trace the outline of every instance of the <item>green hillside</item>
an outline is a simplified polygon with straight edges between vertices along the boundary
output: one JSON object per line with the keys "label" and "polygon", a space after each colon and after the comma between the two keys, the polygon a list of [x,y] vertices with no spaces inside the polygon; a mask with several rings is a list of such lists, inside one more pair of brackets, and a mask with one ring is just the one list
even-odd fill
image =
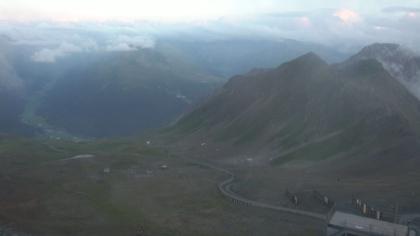
{"label": "green hillside", "polygon": [[404,137],[417,137],[420,132],[420,102],[413,96],[375,60],[348,61],[340,64],[329,65],[312,52],[282,65],[275,69],[255,71],[232,78],[216,96],[178,122],[170,131],[184,136],[186,140],[208,140],[217,144],[233,146],[249,152],[259,152],[266,150],[276,153],[273,160],[273,164],[282,164],[298,158],[323,159],[367,145],[378,148]]}

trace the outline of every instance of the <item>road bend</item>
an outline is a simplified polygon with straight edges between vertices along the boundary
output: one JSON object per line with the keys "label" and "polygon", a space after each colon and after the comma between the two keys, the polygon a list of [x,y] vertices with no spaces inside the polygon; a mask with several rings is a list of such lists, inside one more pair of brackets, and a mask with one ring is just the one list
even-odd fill
{"label": "road bend", "polygon": [[228,178],[218,184],[218,190],[226,197],[230,199],[235,202],[241,203],[248,206],[257,207],[277,211],[281,212],[294,214],[303,216],[317,219],[325,221],[327,219],[327,215],[297,209],[286,207],[273,205],[252,200],[243,197],[236,193],[232,189],[232,185],[235,180],[235,176],[234,173],[228,170],[208,163],[198,162],[194,160],[189,160],[195,164],[213,169],[228,175]]}

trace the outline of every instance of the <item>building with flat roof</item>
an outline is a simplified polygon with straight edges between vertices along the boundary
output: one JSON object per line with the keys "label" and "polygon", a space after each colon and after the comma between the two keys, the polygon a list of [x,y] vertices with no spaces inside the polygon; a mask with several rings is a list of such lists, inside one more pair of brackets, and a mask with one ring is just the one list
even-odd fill
{"label": "building with flat roof", "polygon": [[414,230],[410,230],[408,226],[387,222],[365,217],[347,213],[336,211],[331,217],[328,223],[327,236],[416,236],[416,232]]}

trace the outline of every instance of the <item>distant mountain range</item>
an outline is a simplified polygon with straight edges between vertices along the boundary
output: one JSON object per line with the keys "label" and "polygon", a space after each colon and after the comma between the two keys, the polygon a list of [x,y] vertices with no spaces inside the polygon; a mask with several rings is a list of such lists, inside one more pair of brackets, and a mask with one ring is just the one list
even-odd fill
{"label": "distant mountain range", "polygon": [[123,52],[99,55],[101,58],[87,66],[73,68],[63,75],[46,94],[43,103],[39,106],[38,114],[45,118],[51,124],[56,127],[61,127],[71,133],[87,136],[102,137],[136,135],[148,129],[157,128],[169,123],[180,114],[187,111],[193,104],[209,94],[221,83],[221,79],[183,66],[178,62],[169,60],[154,50],[145,49],[131,52]]}
{"label": "distant mountain range", "polygon": [[23,82],[19,77],[14,67],[8,60],[4,52],[7,50],[7,42],[2,43],[4,44],[0,44],[0,115],[0,132],[15,132],[27,134],[31,131],[20,122],[20,114],[22,113],[24,106],[24,86]]}
{"label": "distant mountain range", "polygon": [[[396,46],[376,44],[366,48],[356,55],[341,63],[329,65],[314,53],[309,53],[273,69],[255,70],[243,75],[233,77],[218,93],[178,122],[169,132],[176,135],[177,139],[199,146],[203,143],[226,147],[234,147],[241,152],[251,154],[265,154],[273,164],[280,164],[301,158],[309,158],[313,160],[329,158],[344,153],[352,153],[364,150],[383,150],[391,147],[402,152],[406,149],[403,143],[416,142],[420,134],[420,101],[401,82],[401,78],[394,79],[392,70],[375,58],[387,49]],[[393,60],[389,57],[386,61]]]}
{"label": "distant mountain range", "polygon": [[[189,111],[217,89],[232,75],[243,73],[255,67],[267,67],[278,64],[309,51],[314,50],[335,62],[344,56],[332,49],[318,45],[289,40],[275,41],[239,39],[208,41],[190,41],[170,39],[159,39],[154,48],[112,52],[83,52],[75,53],[59,59],[53,63],[39,63],[31,60],[31,56],[40,49],[35,45],[17,45],[5,37],[0,43],[4,49],[4,55],[1,62],[2,72],[0,85],[2,100],[2,120],[0,124],[0,132],[6,132],[26,134],[20,127],[28,128],[32,133],[53,138],[106,137],[136,135],[171,124],[182,114]],[[12,80],[18,83],[19,89],[10,90],[8,87]]]}
{"label": "distant mountain range", "polygon": [[293,59],[301,55],[311,51],[323,57],[329,62],[338,62],[346,59],[349,55],[327,47],[322,45],[287,39],[280,39],[276,41],[259,39],[239,39],[199,41],[190,41],[169,39],[159,41],[158,48],[162,49],[163,53],[171,52],[175,52],[192,62],[204,71],[216,76],[225,78],[229,78],[235,75],[245,73],[254,68],[267,68],[274,67],[282,63]]}
{"label": "distant mountain range", "polygon": [[[409,117],[394,116],[402,121],[410,119],[403,130],[412,132],[414,109],[405,105],[397,109],[397,105],[390,106],[391,101],[400,104],[414,104],[417,100],[408,102],[399,100],[408,98],[407,90],[420,98],[419,56],[395,44],[378,44],[370,45],[342,63],[327,65],[345,60],[345,55],[326,47],[290,40],[273,41],[237,39],[210,41],[187,41],[172,39],[160,39],[154,48],[122,52],[100,52],[76,53],[51,64],[36,63],[29,59],[35,49],[12,44],[10,39],[2,39],[0,44],[2,51],[0,58],[0,109],[2,116],[0,120],[0,132],[45,135],[53,138],[106,137],[136,135],[169,125],[183,114],[204,103],[198,108],[179,122],[176,129],[185,134],[193,130],[215,140],[232,142],[237,145],[245,144],[260,145],[278,150],[334,135],[347,136],[345,130],[354,130],[354,125],[361,125],[364,117],[372,117],[371,110],[390,110],[392,114],[404,114]],[[309,51],[315,51],[274,69],[265,69],[292,59]],[[219,89],[228,77],[236,74],[224,87]],[[327,63],[319,58],[327,58]],[[216,95],[208,99],[215,91]],[[367,107],[359,107],[361,103]]]}

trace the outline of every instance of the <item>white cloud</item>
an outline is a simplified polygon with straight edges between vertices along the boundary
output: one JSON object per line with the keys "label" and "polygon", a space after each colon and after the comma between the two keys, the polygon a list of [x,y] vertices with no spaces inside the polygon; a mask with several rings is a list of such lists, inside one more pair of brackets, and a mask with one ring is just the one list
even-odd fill
{"label": "white cloud", "polygon": [[116,44],[108,45],[106,48],[107,51],[132,51],[137,49],[132,47],[126,43],[120,43]]}
{"label": "white cloud", "polygon": [[43,49],[34,53],[31,58],[33,61],[43,63],[54,63],[59,58],[64,57],[68,55],[73,53],[82,52],[82,48],[66,42],[65,42],[61,44],[56,48],[52,49]]}
{"label": "white cloud", "polygon": [[[44,48],[34,53],[31,58],[33,61],[43,63],[55,63],[57,59],[65,57],[75,53],[85,52],[104,51],[132,51],[137,50],[140,48],[153,48],[155,45],[155,41],[148,37],[136,35],[134,36],[122,35],[115,37],[115,34],[104,34],[112,39],[105,40],[102,46],[97,44],[98,42],[88,37],[86,37],[76,34],[68,38],[71,42],[64,41],[57,46],[53,48]],[[58,40],[62,38],[62,36],[57,39]]]}
{"label": "white cloud", "polygon": [[339,9],[341,10],[337,10],[334,14],[334,16],[338,17],[343,23],[348,24],[353,24],[361,22],[361,18],[359,14],[356,12],[352,10],[348,9]]}
{"label": "white cloud", "polygon": [[[36,61],[52,63],[58,59],[76,52],[109,51],[131,51],[143,48],[154,48],[156,39],[167,38],[174,38],[189,41],[210,41],[237,38],[261,38],[275,40],[281,40],[286,38],[319,43],[338,48],[355,50],[364,45],[375,42],[392,42],[419,48],[420,32],[416,29],[420,28],[420,13],[416,6],[408,7],[377,8],[375,12],[369,14],[350,4],[349,6],[311,10],[298,8],[294,11],[276,11],[265,14],[223,17],[216,20],[205,20],[182,22],[140,21],[76,22],[10,23],[0,22],[0,32],[9,36],[18,44],[30,45],[38,50],[31,58]],[[74,46],[72,50],[62,46],[63,42]]]}
{"label": "white cloud", "polygon": [[159,26],[151,26],[146,23],[126,23],[116,22],[100,23],[96,22],[72,23],[42,22],[25,24],[0,21],[0,33],[8,36],[12,39],[14,45],[23,46],[29,46],[37,51],[30,57],[33,61],[45,63],[54,63],[57,59],[65,57],[75,53],[84,52],[82,53],[105,51],[128,51],[137,50],[141,48],[154,48],[155,42],[150,35],[158,30]]}

